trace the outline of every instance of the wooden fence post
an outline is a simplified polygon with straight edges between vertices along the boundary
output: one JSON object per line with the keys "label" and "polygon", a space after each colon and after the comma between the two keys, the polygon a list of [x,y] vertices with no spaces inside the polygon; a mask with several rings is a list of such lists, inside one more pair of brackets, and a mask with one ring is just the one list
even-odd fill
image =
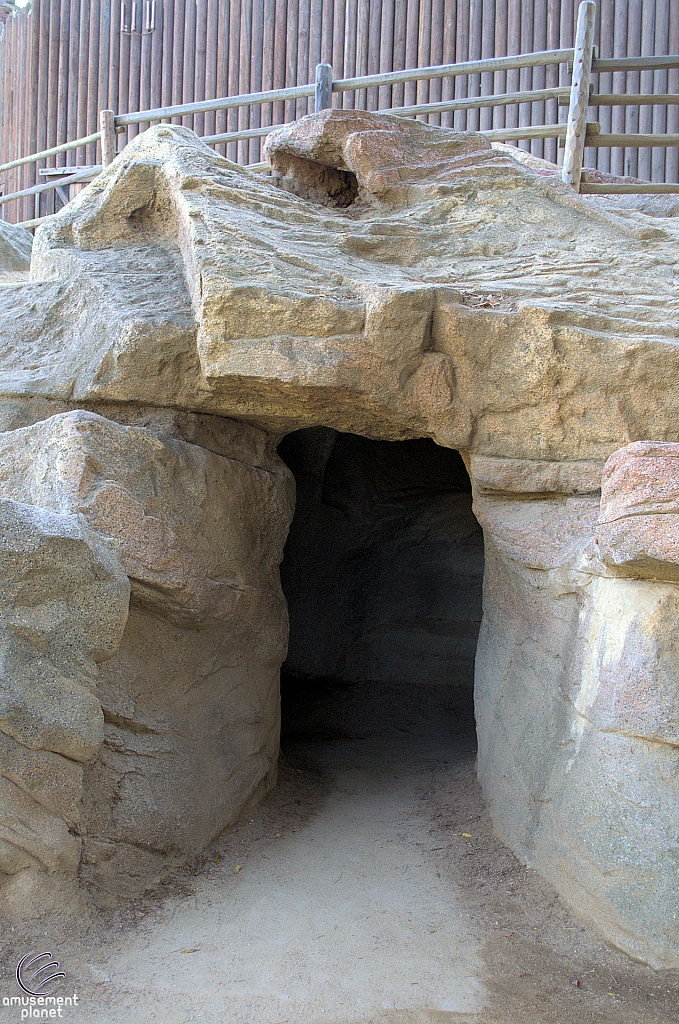
{"label": "wooden fence post", "polygon": [[315,112],[319,112],[332,106],[332,93],[333,71],[332,66],[326,63],[320,63],[316,65]]}
{"label": "wooden fence post", "polygon": [[116,136],[114,114],[113,110],[101,110],[99,115],[101,136],[102,166],[106,167],[112,163],[116,155]]}
{"label": "wooden fence post", "polygon": [[562,172],[562,181],[579,191],[580,185],[586,138],[586,128],[593,54],[593,43],[596,6],[593,0],[583,0],[579,7],[575,42],[572,79]]}

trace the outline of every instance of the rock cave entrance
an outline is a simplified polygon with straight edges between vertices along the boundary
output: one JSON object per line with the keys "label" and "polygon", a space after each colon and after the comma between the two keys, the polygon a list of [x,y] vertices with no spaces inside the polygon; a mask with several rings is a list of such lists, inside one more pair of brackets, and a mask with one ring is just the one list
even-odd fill
{"label": "rock cave entrance", "polygon": [[472,511],[471,483],[460,455],[427,439],[384,442],[320,427],[299,430],[286,436],[277,449],[295,476],[297,489],[296,509],[285,549],[280,575],[290,614],[289,652],[281,673],[282,743],[342,739],[356,727],[361,731],[421,732],[426,717],[444,716],[453,732],[473,733],[473,684],[475,652],[482,611],[483,535]]}

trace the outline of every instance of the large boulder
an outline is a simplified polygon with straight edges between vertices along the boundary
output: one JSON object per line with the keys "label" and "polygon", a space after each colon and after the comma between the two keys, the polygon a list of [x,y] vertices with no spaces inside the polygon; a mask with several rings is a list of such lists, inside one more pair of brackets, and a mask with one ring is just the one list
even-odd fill
{"label": "large boulder", "polygon": [[606,464],[602,480],[601,505],[597,536],[603,560],[612,570],[621,575],[656,580],[679,582],[679,443],[638,442],[615,452]]}
{"label": "large boulder", "polygon": [[84,764],[98,753],[104,738],[104,719],[96,691],[99,664],[113,656],[123,635],[128,613],[129,583],[119,558],[118,545],[90,529],[75,514],[66,514],[3,498],[0,502],[0,874],[12,876],[25,869],[75,875],[80,862],[81,839],[72,832],[81,824]]}
{"label": "large boulder", "polygon": [[[85,756],[99,752],[86,766],[80,831],[84,838],[84,876],[115,892],[137,892],[159,876],[162,869],[201,849],[240,813],[243,804],[275,782],[278,741],[278,670],[286,651],[287,617],[277,572],[292,508],[291,475],[272,451],[263,451],[258,430],[221,431],[221,440],[231,445],[235,459],[175,438],[160,439],[147,429],[121,425],[90,412],[76,410],[0,435],[0,493],[81,520],[83,528],[113,538],[131,586],[132,604],[119,647],[86,696],[96,710],[97,739]],[[15,672],[41,705],[45,702],[40,661]],[[56,704],[53,717],[67,725],[71,712]],[[59,623],[58,640],[65,647],[70,639],[63,623]],[[76,708],[85,716],[90,705],[76,695]],[[77,751],[65,750],[53,741],[51,748],[77,757]],[[50,580],[56,569],[46,564],[43,573]],[[250,438],[250,463],[242,460]]]}
{"label": "large boulder", "polygon": [[602,492],[565,495],[548,483],[519,502],[506,492],[506,479],[483,466],[483,486],[476,482],[475,509],[485,533],[484,617],[477,653],[475,701],[479,738],[479,771],[497,830],[522,858],[549,879],[573,909],[593,920],[611,942],[660,968],[677,965],[679,926],[676,916],[677,853],[676,822],[679,816],[679,648],[676,637],[679,589],[673,580],[675,551],[671,523],[665,528],[644,513],[671,519],[679,494],[673,461],[677,445],[635,444],[613,454],[604,467]]}
{"label": "large boulder", "polygon": [[[595,210],[560,182],[538,176],[482,139],[385,115],[329,110],[272,133],[267,142],[274,178],[250,173],[219,156],[182,126],[159,125],[137,137],[98,179],[37,230],[29,285],[0,292],[0,395],[86,404],[135,403],[243,418],[277,432],[318,425],[385,438],[430,436],[443,445],[488,456],[539,460],[604,462],[614,449],[641,438],[671,441],[679,413],[679,358],[673,338],[675,224],[628,210],[624,218]],[[288,191],[290,160],[295,167],[352,173],[365,196],[346,207],[328,206]],[[376,185],[386,175],[393,185]]]}

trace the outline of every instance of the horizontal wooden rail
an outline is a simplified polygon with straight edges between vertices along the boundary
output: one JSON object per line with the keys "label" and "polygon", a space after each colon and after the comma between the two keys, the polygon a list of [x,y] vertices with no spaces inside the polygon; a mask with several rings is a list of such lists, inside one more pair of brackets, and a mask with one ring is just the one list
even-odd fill
{"label": "horizontal wooden rail", "polygon": [[101,133],[97,132],[89,136],[48,149],[41,152],[17,159],[0,166],[0,173],[28,163],[34,162],[75,149],[88,144],[97,142],[101,138]]}
{"label": "horizontal wooden rail", "polygon": [[[401,116],[434,113],[439,112],[482,108],[566,98],[570,89],[564,87],[490,96],[467,98],[424,104],[382,109],[377,113]],[[210,145],[262,137],[285,125],[279,124],[201,137],[202,141]]]}
{"label": "horizontal wooden rail", "polygon": [[[505,57],[434,66],[332,81],[333,92],[349,91],[395,83],[474,74],[484,71],[509,70],[558,63],[565,63],[574,56],[572,48]],[[116,116],[115,121],[117,127],[173,117],[306,97],[315,94],[315,84],[300,86],[175,105]]]}
{"label": "horizontal wooden rail", "polygon": [[48,215],[20,222],[16,225],[19,227],[23,227],[27,229],[35,228],[44,221],[48,219]]}
{"label": "horizontal wooden rail", "polygon": [[485,130],[481,132],[488,140],[500,142],[527,139],[535,139],[556,138],[565,139],[566,129],[565,123],[558,125],[536,126],[521,128],[510,128]]}
{"label": "horizontal wooden rail", "polygon": [[92,180],[102,169],[102,165],[94,165],[86,170],[67,176],[56,181],[52,181],[42,184],[36,185],[26,189],[0,197],[0,205],[25,197],[42,193],[63,186]]}
{"label": "horizontal wooden rail", "polygon": [[234,96],[164,107],[143,111],[118,115],[115,119],[116,127],[142,123],[148,121],[158,121],[176,116],[230,109],[237,107],[261,104],[306,97],[315,95],[315,84],[307,85]]}
{"label": "horizontal wooden rail", "polygon": [[679,146],[679,134],[593,134],[587,133],[585,147],[641,147],[645,148],[652,147],[672,147]]}
{"label": "horizontal wooden rail", "polygon": [[278,124],[255,128],[242,130],[201,137],[201,141],[209,145],[255,138],[260,138],[265,136],[276,129],[286,126],[283,124]]}
{"label": "horizontal wooden rail", "polygon": [[544,66],[550,64],[566,63],[573,58],[573,48],[568,48],[495,58],[491,58],[445,65],[426,67],[337,80],[333,80],[333,92],[348,91],[391,84],[437,78],[454,77],[492,71],[512,70],[529,67]]}
{"label": "horizontal wooden rail", "polygon": [[589,99],[591,106],[647,105],[674,105],[679,104],[679,94],[592,94]]}
{"label": "horizontal wooden rail", "polygon": [[679,68],[679,55],[667,55],[665,56],[647,56],[612,58],[594,58],[592,65],[592,73],[605,72],[645,70],[657,70]]}
{"label": "horizontal wooden rail", "polygon": [[[575,49],[565,48],[368,75],[332,81],[332,91],[336,93],[431,79],[438,79],[566,63],[572,68]],[[317,93],[317,83],[173,105],[118,115],[112,122],[117,133],[125,132],[128,126],[197,114],[310,97]],[[568,86],[517,92],[460,98],[389,108],[379,112],[406,117],[558,100],[563,107],[571,93]],[[587,124],[586,145],[590,147],[673,147],[679,145],[679,134],[601,134],[596,125]],[[591,71],[629,71],[679,68],[679,55],[599,59],[595,54]],[[566,136],[566,123],[486,130],[482,132],[489,140],[497,142],[555,138],[563,142]],[[679,94],[658,94],[594,94],[589,97],[589,106],[679,105]],[[102,168],[98,166],[0,197],[0,205],[62,186],[89,180]],[[97,133],[0,165],[0,172],[58,155],[100,141],[103,133]],[[262,138],[284,125],[269,125],[204,136],[203,142],[212,145]],[[249,165],[253,171],[268,170],[268,163]],[[23,222],[32,226],[44,218]],[[655,191],[668,191],[663,184]],[[331,98],[327,81],[327,102]]]}
{"label": "horizontal wooden rail", "polygon": [[546,89],[451,100],[408,106],[390,108],[378,111],[380,114],[387,113],[400,116],[422,114],[431,114],[440,112],[502,106],[567,98],[570,91],[568,87],[560,88]]}
{"label": "horizontal wooden rail", "polygon": [[655,195],[662,194],[679,194],[679,183],[610,183],[606,184],[582,182],[580,188],[581,194],[610,195],[645,194]]}

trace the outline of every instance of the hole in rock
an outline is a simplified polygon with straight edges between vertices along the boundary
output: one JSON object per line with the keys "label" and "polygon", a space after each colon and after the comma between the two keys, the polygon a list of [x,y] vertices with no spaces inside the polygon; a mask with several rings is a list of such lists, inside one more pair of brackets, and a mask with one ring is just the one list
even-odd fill
{"label": "hole in rock", "polygon": [[336,756],[373,764],[378,772],[387,761],[421,763],[451,757],[473,745],[473,668],[482,608],[483,534],[472,512],[471,487],[461,455],[427,440],[378,441],[321,427],[300,430],[286,436],[277,448],[297,480],[296,508],[280,573],[290,615],[289,653],[281,675],[283,751],[302,748],[330,766]]}
{"label": "hole in rock", "polygon": [[359,187],[356,175],[352,172],[314,161],[291,156],[286,154],[285,158],[279,159],[278,176],[277,180],[282,187],[300,197],[321,205],[337,208],[347,208],[355,202],[359,195]]}

